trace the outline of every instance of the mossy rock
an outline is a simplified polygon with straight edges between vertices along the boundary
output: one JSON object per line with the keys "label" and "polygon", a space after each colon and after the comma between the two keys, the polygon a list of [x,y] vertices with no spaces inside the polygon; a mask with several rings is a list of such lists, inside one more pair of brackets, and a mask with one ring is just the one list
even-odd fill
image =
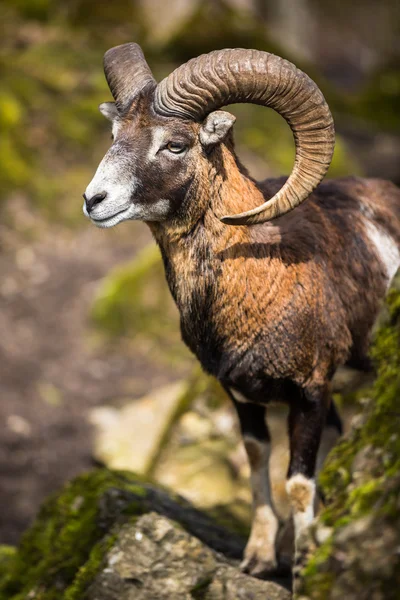
{"label": "mossy rock", "polygon": [[7,551],[7,570],[0,581],[0,598],[18,600],[27,598],[81,600],[88,585],[99,568],[108,549],[112,547],[120,526],[150,511],[155,511],[177,521],[201,539],[207,530],[207,542],[216,550],[238,557],[242,548],[242,540],[233,534],[227,542],[225,531],[182,499],[153,486],[131,473],[111,471],[102,469],[79,477],[67,485],[61,493],[50,498],[42,508],[33,526],[24,536],[17,552]]}
{"label": "mossy rock", "polygon": [[[372,352],[377,368],[377,377],[373,388],[364,394],[360,415],[356,419],[351,433],[334,449],[320,477],[320,483],[326,498],[327,505],[312,533],[317,549],[303,570],[300,591],[302,597],[312,600],[325,600],[342,597],[359,600],[372,598],[397,599],[400,586],[400,557],[398,551],[400,540],[400,438],[399,426],[400,370],[400,290],[393,287],[388,297],[386,317],[377,332]],[[331,532],[326,540],[318,542],[320,527]]]}
{"label": "mossy rock", "polygon": [[107,555],[107,567],[102,569],[89,588],[86,600],[145,600],[149,599],[166,600],[231,600],[239,598],[243,600],[288,600],[291,593],[284,587],[274,582],[261,581],[243,574],[233,563],[214,551],[181,527],[177,522],[155,513],[149,513],[137,519],[134,525],[130,524],[122,527],[115,546]]}

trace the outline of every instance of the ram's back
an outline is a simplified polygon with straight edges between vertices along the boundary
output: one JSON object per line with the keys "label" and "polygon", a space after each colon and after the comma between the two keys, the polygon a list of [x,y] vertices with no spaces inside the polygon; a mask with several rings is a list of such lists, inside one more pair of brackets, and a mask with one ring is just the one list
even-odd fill
{"label": "ram's back", "polygon": [[[274,227],[279,227],[280,251],[283,260],[289,263],[294,261],[316,263],[322,266],[326,276],[326,303],[332,298],[332,306],[337,307],[340,300],[353,341],[350,359],[355,366],[362,366],[368,349],[370,332],[386,292],[400,265],[400,189],[392,183],[384,180],[349,177],[333,180],[320,184],[307,201],[292,212],[274,221]],[[281,187],[283,179],[263,181],[261,187],[267,197]],[[253,234],[259,240],[264,236],[268,236],[268,225],[260,225]]]}

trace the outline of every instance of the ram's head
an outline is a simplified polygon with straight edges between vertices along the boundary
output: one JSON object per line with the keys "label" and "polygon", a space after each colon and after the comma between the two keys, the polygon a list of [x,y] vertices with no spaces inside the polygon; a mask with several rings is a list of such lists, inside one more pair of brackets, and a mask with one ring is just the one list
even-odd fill
{"label": "ram's head", "polygon": [[101,112],[112,122],[113,144],[103,159],[85,193],[84,213],[99,227],[110,227],[124,220],[136,219],[151,222],[178,218],[195,198],[190,191],[207,172],[207,161],[215,160],[215,152],[221,143],[226,143],[235,118],[220,108],[233,103],[248,102],[273,108],[286,119],[293,132],[296,148],[295,164],[289,179],[278,193],[259,207],[241,214],[222,217],[223,222],[233,225],[260,223],[286,213],[302,202],[322,179],[330,165],[334,144],[334,128],[329,108],[315,83],[291,63],[274,55],[262,51],[239,49],[215,51],[191,60],[180,67],[157,85],[138,45],[130,43],[109,50],[104,57],[105,74],[115,101],[100,105]]}

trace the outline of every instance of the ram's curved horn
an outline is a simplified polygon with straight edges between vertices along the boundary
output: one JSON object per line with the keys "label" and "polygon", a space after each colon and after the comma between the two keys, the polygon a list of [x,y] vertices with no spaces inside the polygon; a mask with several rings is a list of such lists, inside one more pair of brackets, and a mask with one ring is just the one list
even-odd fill
{"label": "ram's curved horn", "polygon": [[131,102],[134,97],[151,81],[155,86],[156,82],[146,61],[139,45],[135,43],[128,43],[109,49],[104,56],[104,70],[107,81],[119,111],[123,111]]}
{"label": "ram's curved horn", "polygon": [[191,60],[176,69],[157,86],[155,98],[155,108],[158,113],[167,116],[175,116],[200,121],[212,111],[232,103],[253,103],[272,108],[285,118],[292,130],[296,148],[296,157],[292,172],[286,183],[275,196],[260,206],[240,214],[223,217],[222,222],[234,225],[246,225],[264,222],[289,212],[307,198],[323,178],[330,164],[334,147],[334,129],[333,120],[325,99],[316,84],[305,74],[288,61],[267,52],[243,49],[226,49],[212,52]]}

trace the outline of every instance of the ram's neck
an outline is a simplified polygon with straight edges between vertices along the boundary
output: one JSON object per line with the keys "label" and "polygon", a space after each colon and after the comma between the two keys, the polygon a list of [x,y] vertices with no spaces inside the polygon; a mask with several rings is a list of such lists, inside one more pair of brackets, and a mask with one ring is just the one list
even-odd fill
{"label": "ram's neck", "polygon": [[260,228],[225,226],[218,217],[243,211],[263,202],[264,198],[256,185],[239,166],[231,155],[226,157],[227,175],[216,169],[207,175],[207,185],[197,187],[197,197],[192,199],[197,207],[203,203],[204,209],[197,221],[185,230],[163,226],[154,227],[153,232],[162,252],[168,284],[180,312],[182,336],[185,342],[197,356],[206,370],[216,375],[219,371],[224,351],[244,353],[253,342],[258,332],[257,323],[265,319],[267,310],[275,301],[277,282],[282,282],[286,268],[280,257],[279,247],[280,237],[279,226],[265,224]]}
{"label": "ram's neck", "polygon": [[221,291],[223,286],[218,286],[218,279],[229,277],[229,269],[243,269],[244,250],[251,253],[252,233],[250,228],[224,225],[218,217],[228,214],[235,214],[254,207],[264,202],[264,197],[255,183],[236,159],[233,150],[221,145],[221,151],[214,162],[210,164],[208,173],[204,173],[191,190],[190,208],[187,219],[180,219],[178,224],[160,224],[151,226],[153,234],[161,249],[164,261],[167,279],[172,293],[182,314],[192,304],[206,298],[210,301],[217,288]]}
{"label": "ram's neck", "polygon": [[[161,250],[165,262],[167,278],[174,294],[182,298],[185,294],[176,289],[178,285],[188,291],[199,277],[209,263],[214,263],[215,256],[231,244],[245,242],[247,235],[247,228],[226,226],[217,218],[225,214],[241,211],[248,197],[259,193],[251,179],[241,170],[232,152],[222,145],[220,151],[213,162],[208,162],[208,170],[198,174],[192,184],[185,202],[187,209],[173,222],[150,224],[152,232]],[[176,286],[172,279],[177,279]]]}
{"label": "ram's neck", "polygon": [[180,242],[192,237],[196,238],[199,227],[205,226],[212,244],[221,238],[227,242],[234,239],[243,240],[248,236],[248,228],[227,226],[222,224],[219,218],[225,215],[238,213],[255,207],[263,203],[265,199],[257,184],[250,176],[245,168],[241,164],[235,154],[233,144],[228,145],[222,144],[207,163],[207,167],[197,173],[187,193],[184,204],[185,209],[171,222],[149,224],[157,242],[162,246]]}
{"label": "ram's neck", "polygon": [[[210,209],[207,213],[210,217],[215,216],[220,217],[229,214],[236,214],[257,207],[265,201],[262,193],[255,182],[250,176],[247,170],[240,162],[232,149],[222,145],[221,150],[220,158],[217,162],[210,166],[210,178],[213,182],[213,191],[210,201]],[[242,237],[248,233],[248,227],[240,227],[224,226],[224,230],[230,234],[235,234],[239,237]]]}

